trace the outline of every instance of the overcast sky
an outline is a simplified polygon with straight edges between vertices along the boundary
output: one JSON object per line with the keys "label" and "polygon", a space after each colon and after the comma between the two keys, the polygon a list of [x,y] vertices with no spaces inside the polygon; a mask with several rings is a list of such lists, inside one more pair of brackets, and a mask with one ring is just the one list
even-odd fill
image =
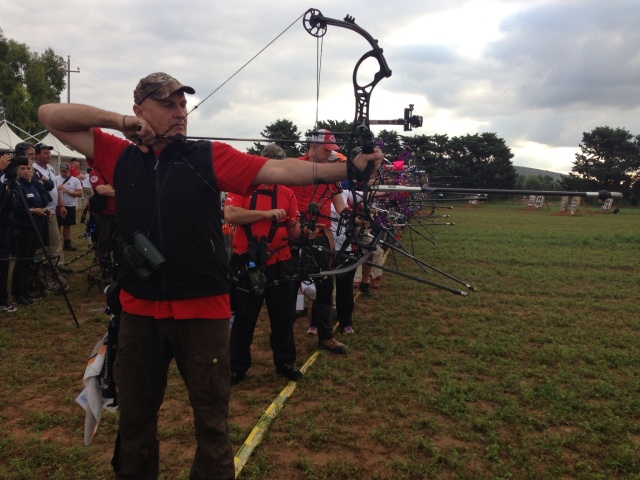
{"label": "overcast sky", "polygon": [[[51,47],[57,55],[71,58],[71,83],[71,102],[90,104],[125,114],[131,112],[133,89],[140,78],[153,71],[166,71],[198,92],[189,98],[190,108],[198,104],[271,41],[291,25],[279,39],[189,116],[190,135],[257,138],[265,126],[282,117],[293,121],[302,132],[313,127],[317,110],[319,119],[353,120],[354,104],[351,76],[356,62],[369,48],[368,43],[353,31],[329,26],[322,45],[321,84],[316,103],[317,42],[303,27],[301,17],[308,8],[317,8],[326,17],[341,19],[348,13],[380,43],[393,75],[381,81],[372,93],[371,119],[400,119],[406,106],[415,104],[414,114],[424,116],[424,126],[410,134],[446,134],[453,136],[494,131],[514,152],[513,164],[565,173],[571,169],[583,132],[606,125],[640,135],[640,1],[636,0],[393,0],[325,0],[314,5],[295,0],[257,1],[138,1],[23,0],[2,2],[0,25],[6,37],[28,45],[37,53]],[[252,144],[229,142],[243,150]],[[67,90],[60,101],[67,102]]]}

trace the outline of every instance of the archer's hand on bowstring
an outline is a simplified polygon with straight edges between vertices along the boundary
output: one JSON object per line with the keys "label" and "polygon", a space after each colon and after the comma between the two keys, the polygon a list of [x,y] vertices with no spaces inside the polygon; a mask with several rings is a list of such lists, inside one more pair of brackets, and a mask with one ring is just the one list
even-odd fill
{"label": "archer's hand on bowstring", "polygon": [[121,130],[127,139],[131,140],[137,143],[140,149],[144,153],[149,153],[149,147],[159,142],[157,134],[148,122],[144,118],[128,115],[124,115],[122,121],[122,126]]}

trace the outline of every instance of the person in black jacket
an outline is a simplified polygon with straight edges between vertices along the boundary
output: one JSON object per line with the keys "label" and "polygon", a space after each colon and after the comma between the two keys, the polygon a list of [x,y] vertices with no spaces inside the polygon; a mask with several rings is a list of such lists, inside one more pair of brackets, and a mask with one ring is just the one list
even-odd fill
{"label": "person in black jacket", "polygon": [[[220,142],[187,140],[188,111],[186,94],[195,94],[195,90],[163,72],[155,72],[141,79],[134,91],[133,117],[85,105],[56,103],[39,106],[39,117],[44,127],[59,139],[90,159],[91,167],[98,168],[115,190],[117,228],[125,260],[118,270],[119,298],[122,306],[114,371],[115,384],[118,390],[119,426],[112,463],[116,478],[157,479],[160,471],[158,427],[159,413],[165,395],[169,365],[174,359],[186,386],[192,408],[197,446],[189,476],[190,480],[233,480],[235,475],[234,456],[227,422],[230,391],[229,319],[230,315],[227,255],[222,227],[220,191],[249,196],[259,184],[311,184],[343,180],[347,175],[347,165],[315,164],[291,158],[278,160],[246,154]],[[376,167],[383,160],[382,152],[378,150],[371,154],[360,154],[353,161],[353,167],[362,172],[370,161]],[[116,128],[135,143],[102,130]]]}
{"label": "person in black jacket", "polygon": [[4,176],[5,170],[9,167],[11,160],[11,156],[7,153],[0,155],[0,170],[2,183],[0,183],[0,313],[11,313],[18,310],[8,302],[8,279],[11,248],[10,205],[9,180]]}
{"label": "person in black jacket", "polygon": [[45,220],[51,212],[45,208],[48,202],[45,191],[40,182],[33,181],[33,169],[25,157],[14,160],[17,165],[16,187],[11,190],[11,206],[13,210],[13,224],[12,231],[16,258],[12,278],[12,293],[14,297],[14,303],[20,305],[29,305],[33,303],[32,297],[29,292],[31,266],[35,252],[38,246],[38,232],[42,231]]}

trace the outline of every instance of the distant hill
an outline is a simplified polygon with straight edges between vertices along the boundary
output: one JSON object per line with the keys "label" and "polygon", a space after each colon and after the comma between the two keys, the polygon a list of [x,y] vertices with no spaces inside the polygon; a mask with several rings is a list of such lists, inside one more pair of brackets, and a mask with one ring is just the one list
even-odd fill
{"label": "distant hill", "polygon": [[536,176],[540,175],[544,178],[545,176],[549,176],[558,181],[561,179],[562,175],[561,173],[545,170],[527,167],[517,166],[513,165],[518,175],[526,177],[529,176]]}

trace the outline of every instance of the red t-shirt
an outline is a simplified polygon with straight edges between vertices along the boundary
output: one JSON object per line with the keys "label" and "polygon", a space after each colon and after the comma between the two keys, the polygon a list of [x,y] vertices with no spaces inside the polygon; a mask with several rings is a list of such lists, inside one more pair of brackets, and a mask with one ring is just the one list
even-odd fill
{"label": "red t-shirt", "polygon": [[[226,319],[230,317],[229,295],[226,294],[189,299],[156,301],[137,298],[122,290],[120,296],[123,310],[132,314],[144,316],[151,316],[157,319],[172,318],[177,320],[184,319]],[[217,184],[220,191],[233,192],[249,196],[255,188],[253,184],[254,178],[266,162],[265,158],[239,152],[229,145],[218,142],[212,142],[212,161]],[[99,169],[106,181],[115,187],[117,196],[117,185],[113,184],[113,175],[116,162],[123,150],[132,143],[94,127],[94,158],[88,160],[89,166]]]}
{"label": "red t-shirt", "polygon": [[[97,168],[93,168],[90,174],[90,178],[89,178],[91,186],[94,190],[99,186],[103,186],[108,184],[103,177],[101,173]],[[107,196],[107,202],[105,210],[101,213],[104,215],[115,215],[115,197]]]}
{"label": "red t-shirt", "polygon": [[[283,226],[277,229],[268,249],[269,252],[276,252],[267,260],[267,265],[271,265],[277,262],[290,259],[291,255],[287,240],[288,236],[287,228]],[[298,207],[296,199],[291,189],[285,186],[278,185],[276,189],[276,208],[283,209],[287,212],[287,223],[294,221],[298,214]],[[235,253],[242,254],[248,250],[248,242],[244,226],[240,225],[236,228],[232,243]],[[251,205],[251,196],[243,196],[235,194],[229,194],[226,199],[225,206],[238,207],[249,210]],[[258,237],[264,236],[268,237],[272,224],[271,219],[263,219],[250,225],[251,233]],[[272,196],[260,193],[254,193],[256,200],[255,210],[265,211],[273,209]],[[268,186],[262,186],[258,189],[273,191],[273,185]]]}
{"label": "red t-shirt", "polygon": [[[300,213],[306,213],[309,203],[313,201],[319,205],[321,217],[317,219],[317,223],[322,225],[326,228],[330,228],[331,224],[331,205],[334,196],[343,190],[335,184],[324,184],[322,185],[298,186],[290,187],[294,194],[297,200]],[[308,154],[298,160],[309,161]]]}

